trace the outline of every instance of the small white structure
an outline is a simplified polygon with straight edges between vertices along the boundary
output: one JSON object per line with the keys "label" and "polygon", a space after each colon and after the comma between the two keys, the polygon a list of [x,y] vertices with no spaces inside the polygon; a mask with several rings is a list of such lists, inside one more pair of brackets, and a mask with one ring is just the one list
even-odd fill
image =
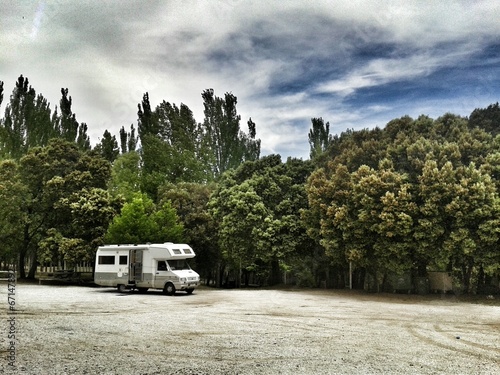
{"label": "small white structure", "polygon": [[145,292],[149,289],[162,289],[165,294],[172,295],[178,290],[184,291],[191,294],[200,282],[199,275],[189,267],[187,260],[195,257],[195,253],[189,245],[185,244],[164,243],[159,244],[117,245],[107,245],[98,247],[96,258],[94,280],[97,285],[113,287],[117,287],[119,291],[123,292],[127,289],[136,289],[140,292]]}

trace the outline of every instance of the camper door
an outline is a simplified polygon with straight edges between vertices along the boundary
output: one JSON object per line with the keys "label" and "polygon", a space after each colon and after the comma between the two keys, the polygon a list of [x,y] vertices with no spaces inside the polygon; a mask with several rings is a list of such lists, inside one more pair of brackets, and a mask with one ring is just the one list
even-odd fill
{"label": "camper door", "polygon": [[139,282],[143,281],[143,249],[134,249],[130,251],[130,262],[129,266],[130,268],[129,273],[130,277],[129,277],[131,281]]}
{"label": "camper door", "polygon": [[166,281],[170,279],[171,273],[168,269],[167,264],[165,260],[156,260],[155,258],[154,263],[154,288],[158,288],[162,289],[165,285]]}

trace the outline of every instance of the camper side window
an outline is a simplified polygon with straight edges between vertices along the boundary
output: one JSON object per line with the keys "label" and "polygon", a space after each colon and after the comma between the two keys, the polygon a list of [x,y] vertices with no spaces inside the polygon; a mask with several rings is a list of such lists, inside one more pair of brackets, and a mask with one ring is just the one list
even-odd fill
{"label": "camper side window", "polygon": [[119,264],[122,265],[127,265],[127,256],[125,255],[121,255],[119,258]]}
{"label": "camper side window", "polygon": [[115,264],[115,256],[113,255],[111,256],[99,256],[98,259],[98,264],[105,265],[111,265]]}
{"label": "camper side window", "polygon": [[166,271],[167,269],[166,262],[164,261],[158,261],[157,270],[160,271]]}

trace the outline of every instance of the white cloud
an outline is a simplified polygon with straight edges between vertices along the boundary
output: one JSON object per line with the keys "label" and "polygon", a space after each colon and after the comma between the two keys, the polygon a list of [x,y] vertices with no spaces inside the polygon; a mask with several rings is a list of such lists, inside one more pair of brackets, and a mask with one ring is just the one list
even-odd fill
{"label": "white cloud", "polygon": [[[500,36],[500,1],[454,1],[440,2],[404,1],[320,0],[316,1],[292,0],[284,2],[246,1],[138,1],[116,2],[88,1],[81,3],[59,0],[31,2],[8,2],[2,5],[0,29],[0,80],[4,80],[5,99],[19,74],[28,76],[35,89],[57,105],[61,87],[68,87],[73,98],[73,108],[79,121],[87,122],[94,142],[107,129],[116,135],[119,128],[136,122],[137,105],[145,92],[149,91],[153,106],[163,100],[189,105],[200,123],[203,119],[201,91],[212,87],[220,97],[228,90],[238,97],[238,107],[244,129],[249,116],[257,123],[257,136],[262,138],[263,150],[308,154],[307,135],[311,117],[322,117],[331,123],[331,129],[340,130],[344,127],[366,127],[394,113],[397,106],[390,103],[347,104],[347,100],[364,88],[377,88],[397,82],[419,80],[444,68],[467,67],[468,60]],[[499,92],[490,82],[477,78],[482,92],[490,90],[488,95],[472,93],[474,104],[483,98],[493,97]],[[464,96],[461,107],[468,107]]]}
{"label": "white cloud", "polygon": [[399,58],[377,59],[371,60],[364,66],[358,69],[353,70],[344,77],[319,84],[314,91],[321,93],[333,93],[344,97],[353,94],[359,89],[385,85],[389,83],[411,80],[428,75],[440,69],[455,65],[457,60],[467,59],[475,50],[462,45],[456,47],[451,51],[435,50],[431,52],[424,51],[422,52],[418,51],[414,54],[407,57]]}

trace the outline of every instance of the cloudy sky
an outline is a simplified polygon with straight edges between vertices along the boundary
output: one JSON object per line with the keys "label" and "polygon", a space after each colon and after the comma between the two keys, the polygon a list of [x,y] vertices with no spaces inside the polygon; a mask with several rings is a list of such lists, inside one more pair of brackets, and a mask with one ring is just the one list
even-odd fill
{"label": "cloudy sky", "polygon": [[436,118],[448,112],[466,116],[475,108],[483,108],[500,100],[500,2],[496,0],[472,1],[377,1],[373,0],[299,1],[246,0],[196,1],[28,1],[0,0],[0,80],[4,82],[4,107],[19,75],[28,77],[32,86],[55,106],[59,101],[61,88],[69,88],[78,122],[87,122],[92,142],[97,142],[105,129],[117,135],[119,128],[137,124],[137,105],[148,91],[153,107],[164,100],[179,105],[184,102],[193,111],[198,122],[203,122],[202,90],[212,87],[218,97],[229,91],[238,97],[238,108],[244,130],[249,116],[257,124],[257,135],[262,141],[262,155],[273,153],[307,159],[309,154],[308,135],[312,117],[321,117],[330,123],[331,133],[338,134],[347,129],[383,127],[389,120],[406,115],[414,117],[424,114]]}

